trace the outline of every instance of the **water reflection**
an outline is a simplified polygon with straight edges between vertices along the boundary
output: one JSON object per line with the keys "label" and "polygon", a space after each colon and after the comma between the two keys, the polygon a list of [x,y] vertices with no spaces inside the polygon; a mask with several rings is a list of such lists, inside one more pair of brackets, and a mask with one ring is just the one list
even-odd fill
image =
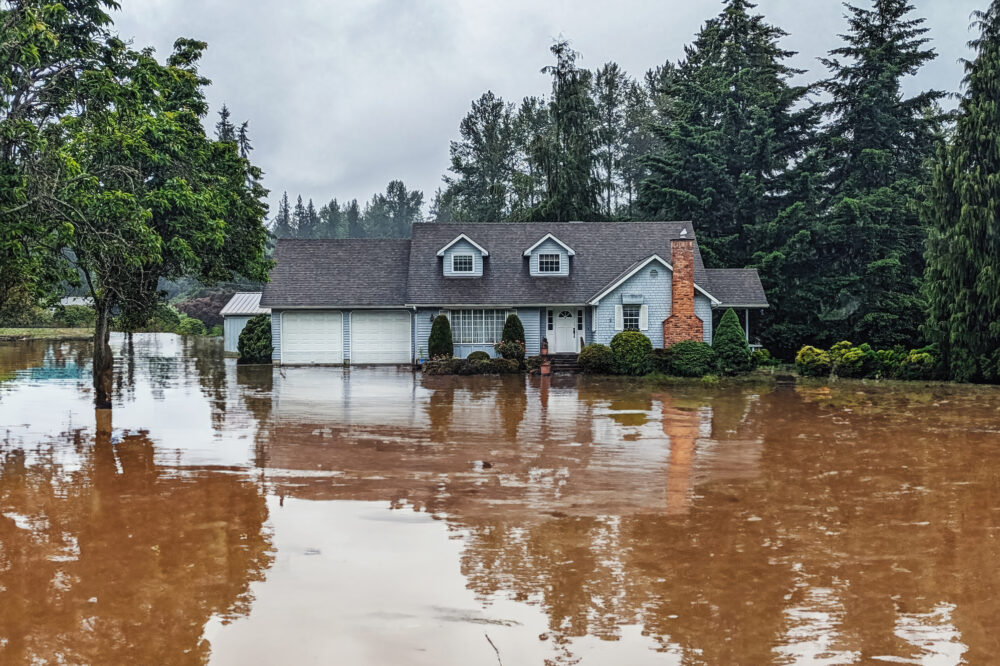
{"label": "water reflection", "polygon": [[115,433],[100,429],[96,436],[77,428],[27,454],[23,441],[3,441],[0,465],[0,663],[200,663],[208,660],[209,645],[202,637],[204,624],[214,615],[229,620],[248,613],[252,604],[249,583],[261,580],[270,561],[266,503],[258,486],[235,475],[190,470],[181,474],[156,463],[156,448],[148,433]]}
{"label": "water reflection", "polygon": [[[0,537],[0,602],[25,597],[0,611],[0,639],[25,635],[16,657],[85,660],[103,637],[120,635],[114,658],[185,661],[166,646],[172,641],[195,661],[341,661],[345,663],[490,663],[496,658],[485,632],[507,663],[989,663],[1000,650],[993,619],[1000,616],[1000,470],[996,469],[998,392],[942,386],[657,390],[641,384],[588,378],[423,377],[393,370],[237,367],[208,341],[138,335],[114,341],[121,378],[115,413],[119,440],[93,442],[84,383],[59,370],[86,359],[74,345],[0,349],[0,429],[5,430]],[[116,599],[102,623],[70,625],[66,612],[89,618],[89,598]],[[152,554],[154,545],[173,554],[166,565]],[[127,645],[145,630],[149,646]]]}

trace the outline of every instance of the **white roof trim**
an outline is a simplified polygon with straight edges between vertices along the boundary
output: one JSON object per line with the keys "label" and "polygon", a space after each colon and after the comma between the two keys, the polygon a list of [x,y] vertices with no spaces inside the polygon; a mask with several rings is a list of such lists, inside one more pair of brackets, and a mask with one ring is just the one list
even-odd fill
{"label": "white roof trim", "polygon": [[[629,279],[653,261],[658,261],[669,270],[673,272],[672,265],[658,255],[654,254],[638,265],[590,300],[588,305],[598,305],[600,301],[611,292],[623,284]],[[721,304],[721,302],[697,284],[694,285],[696,291],[709,298],[713,307]]]}
{"label": "white roof trim", "polygon": [[465,233],[461,234],[443,247],[437,252],[437,256],[443,256],[446,250],[459,241],[464,240],[471,244],[485,256],[489,256],[489,252],[466,235]]}
{"label": "white roof trim", "polygon": [[528,256],[541,244],[550,239],[554,241],[566,250],[570,256],[575,256],[575,251],[552,234],[548,233],[526,250],[524,251],[523,256]]}

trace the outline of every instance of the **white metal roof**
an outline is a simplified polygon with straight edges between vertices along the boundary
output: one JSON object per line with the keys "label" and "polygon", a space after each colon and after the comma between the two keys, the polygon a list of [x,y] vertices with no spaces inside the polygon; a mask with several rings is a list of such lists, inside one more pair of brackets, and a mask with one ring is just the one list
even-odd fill
{"label": "white metal roof", "polygon": [[271,309],[260,306],[261,292],[237,292],[222,309],[220,313],[223,317],[228,316],[242,316],[264,314],[269,314]]}

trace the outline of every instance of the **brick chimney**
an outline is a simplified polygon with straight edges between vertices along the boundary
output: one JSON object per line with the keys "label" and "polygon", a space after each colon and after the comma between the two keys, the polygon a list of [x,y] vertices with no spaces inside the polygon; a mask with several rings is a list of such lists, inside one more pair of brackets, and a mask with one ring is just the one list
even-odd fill
{"label": "brick chimney", "polygon": [[663,331],[664,347],[686,340],[703,341],[703,322],[694,313],[694,238],[687,236],[687,229],[682,229],[678,237],[670,241],[670,260],[673,267],[672,286],[671,314],[663,323]]}

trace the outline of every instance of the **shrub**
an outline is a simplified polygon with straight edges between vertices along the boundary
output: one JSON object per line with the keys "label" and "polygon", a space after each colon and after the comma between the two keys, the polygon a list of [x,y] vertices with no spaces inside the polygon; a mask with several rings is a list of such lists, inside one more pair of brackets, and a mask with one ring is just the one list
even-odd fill
{"label": "shrub", "polygon": [[653,372],[664,374],[669,374],[669,362],[670,354],[669,349],[655,348],[649,353],[648,361],[650,368]]}
{"label": "shrub", "polygon": [[271,333],[271,317],[265,313],[253,317],[249,320],[240,334],[238,341],[238,350],[239,356],[238,363],[242,364],[255,363],[271,363],[273,347]]}
{"label": "shrub", "polygon": [[201,320],[183,315],[180,319],[176,332],[182,335],[206,335],[206,329],[204,324]]}
{"label": "shrub", "polygon": [[933,378],[937,365],[937,355],[935,346],[929,346],[919,349],[911,350],[900,364],[897,375],[899,379],[910,380],[921,380]]}
{"label": "shrub", "polygon": [[648,370],[648,356],[652,349],[651,342],[647,336],[638,331],[629,330],[620,332],[614,336],[610,344],[610,349],[613,355],[615,371],[621,374],[630,375],[638,375],[645,374]]}
{"label": "shrub", "polygon": [[820,377],[829,375],[832,365],[830,356],[827,352],[811,346],[805,346],[799,350],[796,356],[795,361],[798,372],[803,376],[812,377]]}
{"label": "shrub", "polygon": [[754,367],[758,368],[767,367],[776,367],[781,364],[780,360],[773,357],[767,349],[760,348],[753,351],[751,357]]}
{"label": "shrub", "polygon": [[[876,352],[867,344],[863,344],[857,347],[851,347],[846,350],[838,350],[835,361],[833,361],[833,370],[839,377],[856,378],[876,377],[880,368],[880,361]],[[833,349],[831,349],[831,361],[834,357]]]}
{"label": "shrub", "polygon": [[214,325],[208,332],[208,336],[218,337],[222,337],[224,334],[224,327],[220,325]]}
{"label": "shrub", "polygon": [[841,360],[842,356],[855,347],[853,345],[850,341],[843,340],[833,345],[828,352],[830,361],[832,367],[836,367]]}
{"label": "shrub", "polygon": [[444,314],[440,314],[434,319],[428,341],[429,356],[433,359],[445,357],[450,359],[454,354],[454,350],[452,334],[448,318]]}
{"label": "shrub", "polygon": [[890,350],[879,350],[876,352],[879,362],[879,375],[886,378],[898,378],[902,364],[906,361],[908,354],[904,347],[897,345]]}
{"label": "shrub", "polygon": [[492,358],[486,361],[480,361],[480,367],[476,370],[482,374],[514,374],[520,372],[521,366],[520,361],[516,359],[498,358]]}
{"label": "shrub", "polygon": [[424,373],[428,375],[440,375],[459,374],[459,368],[464,365],[469,365],[465,360],[449,357],[441,357],[424,363],[422,367]]}
{"label": "shrub", "polygon": [[484,351],[474,351],[468,355],[467,360],[471,362],[478,361],[487,361],[492,358],[490,354]]}
{"label": "shrub", "polygon": [[592,343],[584,347],[581,351],[578,358],[578,364],[581,371],[588,374],[611,374],[615,368],[615,361],[613,352],[608,346],[596,343]]}
{"label": "shrub", "polygon": [[525,346],[523,342],[515,340],[508,341],[504,340],[495,344],[495,348],[502,358],[516,360],[519,362],[525,358]]}
{"label": "shrub", "polygon": [[752,369],[751,352],[738,317],[733,309],[728,309],[723,316],[719,325],[714,334],[712,346],[715,351],[719,368],[725,374],[733,375],[747,372]]}
{"label": "shrub", "polygon": [[506,319],[502,334],[501,341],[505,342],[518,341],[523,342],[525,339],[525,332],[521,321],[517,315],[512,313]]}
{"label": "shrub", "polygon": [[58,322],[63,326],[73,328],[90,328],[94,326],[96,322],[96,312],[93,307],[82,305],[68,305],[60,309],[57,318]]}
{"label": "shrub", "polygon": [[525,358],[525,366],[529,371],[533,371],[538,369],[542,366],[543,358],[540,356],[533,356]]}
{"label": "shrub", "polygon": [[665,350],[665,371],[670,375],[684,377],[703,377],[715,373],[718,366],[718,362],[716,352],[711,345],[703,342],[691,341],[683,341],[674,344]]}

